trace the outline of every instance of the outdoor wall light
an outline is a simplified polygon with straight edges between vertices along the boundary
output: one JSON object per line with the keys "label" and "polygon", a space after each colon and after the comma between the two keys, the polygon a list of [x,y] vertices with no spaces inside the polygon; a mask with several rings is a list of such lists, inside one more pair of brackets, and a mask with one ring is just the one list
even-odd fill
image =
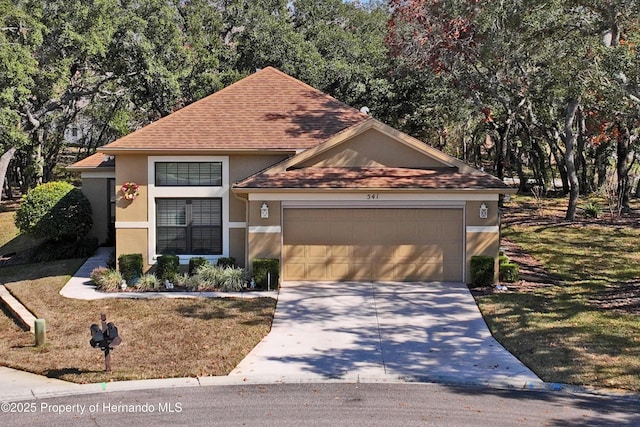
{"label": "outdoor wall light", "polygon": [[479,216],[481,219],[485,219],[488,218],[488,208],[484,202],[480,205],[479,212]]}
{"label": "outdoor wall light", "polygon": [[261,218],[269,218],[269,207],[266,202],[263,202],[260,209],[261,213]]}

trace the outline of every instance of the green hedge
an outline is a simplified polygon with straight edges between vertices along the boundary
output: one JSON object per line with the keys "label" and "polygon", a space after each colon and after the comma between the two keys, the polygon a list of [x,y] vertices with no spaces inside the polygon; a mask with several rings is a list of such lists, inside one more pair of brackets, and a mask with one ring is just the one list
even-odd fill
{"label": "green hedge", "polygon": [[142,275],[143,263],[143,259],[142,254],[123,254],[118,257],[118,269],[123,278],[130,287],[136,284],[138,280]]}
{"label": "green hedge", "polygon": [[175,281],[176,278],[179,274],[179,257],[176,255],[167,255],[160,255],[157,260],[156,275],[160,281],[168,280],[171,282]]}
{"label": "green hedge", "polygon": [[270,275],[270,289],[277,289],[279,282],[279,274],[280,268],[278,259],[262,259],[258,258],[253,260],[252,267],[253,277],[257,286],[263,289],[267,289],[269,281],[268,278],[268,272]]}
{"label": "green hedge", "polygon": [[499,265],[499,278],[501,282],[506,282],[511,283],[515,282],[519,280],[519,268],[517,264],[509,262]]}
{"label": "green hedge", "polygon": [[237,267],[236,260],[234,257],[220,257],[222,258],[218,258],[217,263],[216,265],[220,267]]}
{"label": "green hedge", "polygon": [[489,256],[472,256],[470,265],[471,283],[471,287],[479,287],[492,285],[494,282],[495,267],[494,266],[494,258]]}
{"label": "green hedge", "polygon": [[21,232],[39,238],[56,241],[79,241],[88,234],[92,227],[92,215],[91,204],[81,191],[67,182],[53,181],[39,186],[31,190],[23,197],[20,207],[16,212],[15,223]]}

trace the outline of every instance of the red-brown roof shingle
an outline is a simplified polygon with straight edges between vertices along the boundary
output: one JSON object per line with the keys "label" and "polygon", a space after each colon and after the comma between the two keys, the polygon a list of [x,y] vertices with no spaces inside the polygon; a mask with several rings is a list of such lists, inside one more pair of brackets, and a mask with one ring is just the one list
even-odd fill
{"label": "red-brown roof shingle", "polygon": [[309,188],[332,189],[364,189],[368,188],[389,189],[508,189],[507,185],[500,180],[487,173],[465,174],[458,172],[456,168],[432,169],[418,169],[379,167],[366,168],[308,168],[292,170],[280,173],[263,173],[252,176],[234,185],[235,189],[302,189]]}
{"label": "red-brown roof shingle", "polygon": [[101,153],[96,153],[71,165],[66,168],[71,170],[94,169],[115,169],[115,160],[112,156],[110,157],[105,157],[105,154]]}
{"label": "red-brown roof shingle", "polygon": [[269,66],[221,90],[103,147],[100,151],[136,150],[294,150],[310,148],[354,125],[370,119],[370,117],[324,93]]}

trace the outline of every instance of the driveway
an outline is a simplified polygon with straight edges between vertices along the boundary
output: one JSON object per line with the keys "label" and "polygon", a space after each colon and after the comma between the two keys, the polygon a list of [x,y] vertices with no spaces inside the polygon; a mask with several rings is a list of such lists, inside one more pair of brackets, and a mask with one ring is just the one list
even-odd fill
{"label": "driveway", "polygon": [[350,282],[336,283],[314,282],[286,282],[281,286],[276,312],[271,331],[232,372],[230,376],[243,376],[246,382],[275,381],[290,382],[340,380],[369,382],[386,381],[434,381],[520,387],[533,387],[543,384],[537,376],[493,339],[468,288],[462,283],[372,283]]}

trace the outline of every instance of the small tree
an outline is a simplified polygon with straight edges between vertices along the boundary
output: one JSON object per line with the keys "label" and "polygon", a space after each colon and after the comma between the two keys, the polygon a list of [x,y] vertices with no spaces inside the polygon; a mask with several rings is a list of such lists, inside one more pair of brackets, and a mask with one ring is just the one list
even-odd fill
{"label": "small tree", "polygon": [[23,197],[20,208],[16,211],[15,223],[21,232],[39,238],[55,241],[77,241],[86,236],[92,227],[91,206],[90,202],[79,189],[74,188],[71,184],[59,181],[46,183],[35,188]]}

